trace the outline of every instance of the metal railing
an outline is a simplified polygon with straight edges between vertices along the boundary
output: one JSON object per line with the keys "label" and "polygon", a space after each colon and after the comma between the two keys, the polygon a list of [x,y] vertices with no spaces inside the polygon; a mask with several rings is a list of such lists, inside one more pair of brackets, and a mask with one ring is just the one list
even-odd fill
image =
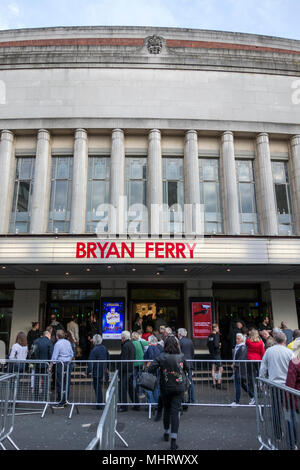
{"label": "metal railing", "polygon": [[[0,373],[9,373],[16,374],[17,380],[17,386],[16,403],[30,405],[44,405],[43,410],[37,412],[44,416],[48,406],[58,404],[64,400],[64,396],[68,387],[67,378],[68,369],[67,365],[60,361],[56,361],[28,360],[24,361],[14,360],[5,360],[0,360]],[[31,412],[34,410],[27,410]]]}
{"label": "metal railing", "polygon": [[106,393],[106,404],[98,426],[96,436],[91,442],[85,450],[114,450],[115,446],[115,436],[117,435],[128,448],[128,445],[125,441],[120,435],[117,430],[117,414],[118,392],[118,371],[116,371],[113,377],[110,385]]}
{"label": "metal railing", "polygon": [[300,392],[283,385],[279,385],[266,379],[257,378],[256,395],[257,429],[258,440],[261,445],[260,450],[264,449],[271,450],[300,450]]}
{"label": "metal railing", "polygon": [[4,443],[7,439],[13,447],[17,450],[19,449],[11,437],[14,428],[15,408],[15,404],[17,389],[17,378],[16,374],[0,374],[0,447],[4,450],[6,450]]}
{"label": "metal railing", "polygon": [[[124,407],[133,406],[137,409],[141,407],[148,407],[150,419],[152,408],[156,406],[159,394],[159,380],[157,388],[153,393],[143,390],[139,384],[140,373],[147,368],[151,361],[112,361],[74,361],[67,363],[57,361],[52,365],[51,361],[40,361],[34,360],[20,361],[6,360],[0,362],[0,372],[12,372],[17,374],[18,388],[17,403],[37,405],[43,405],[42,417],[44,417],[47,409],[61,403],[65,403],[71,406],[69,417],[71,418],[75,407],[86,406],[104,407],[105,403],[104,398],[114,373],[118,369],[118,405]],[[190,406],[254,406],[253,402],[255,379],[258,376],[260,361],[243,361],[235,362],[226,360],[193,360],[187,361],[189,368],[189,375],[191,386],[189,391],[185,396],[185,401]]]}

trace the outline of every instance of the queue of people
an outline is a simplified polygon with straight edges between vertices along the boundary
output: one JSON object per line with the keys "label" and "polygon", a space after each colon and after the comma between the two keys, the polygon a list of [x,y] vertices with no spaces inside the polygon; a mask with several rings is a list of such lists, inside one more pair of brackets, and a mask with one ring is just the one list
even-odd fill
{"label": "queue of people", "polygon": [[[137,411],[141,409],[139,403],[145,391],[148,403],[157,404],[155,420],[159,421],[163,414],[164,436],[165,441],[171,440],[171,449],[176,449],[179,424],[179,418],[184,400],[184,393],[188,391],[187,403],[194,403],[193,362],[195,355],[193,342],[188,338],[186,329],[181,328],[176,332],[167,325],[160,325],[158,331],[151,325],[147,325],[144,333],[142,320],[137,318],[132,335],[129,331],[122,331],[121,359],[120,374],[121,379],[120,390],[120,412],[128,411],[129,400],[133,405],[133,410]],[[242,390],[248,395],[250,405],[255,405],[254,390],[254,381],[256,376],[268,377],[271,381],[300,390],[300,330],[291,331],[285,322],[281,323],[280,328],[270,328],[269,318],[264,318],[258,329],[253,327],[249,329],[238,320],[234,326],[235,344],[232,353],[232,364],[235,395],[232,407],[240,405]],[[67,393],[70,389],[70,380],[72,369],[68,365],[76,356],[76,348],[80,342],[80,332],[75,317],[68,323],[66,332],[53,314],[49,327],[44,332],[40,333],[38,323],[33,324],[27,336],[20,331],[8,357],[20,361],[20,369],[29,352],[34,350],[34,359],[48,361],[53,369],[56,362],[55,373],[57,408],[64,407],[68,399]],[[103,401],[103,387],[109,368],[105,362],[110,360],[108,349],[102,343],[102,336],[94,330],[94,334],[89,340],[92,346],[88,356],[89,361],[86,372],[87,376],[91,375],[97,405],[95,409],[101,409]],[[207,346],[210,351],[212,387],[222,390],[223,385],[222,340],[218,324],[212,324],[212,332],[207,341]],[[157,383],[154,390],[143,390],[139,383],[141,373],[146,370],[157,377]],[[34,393],[36,398],[40,392],[45,398],[49,385],[47,379],[40,383],[39,374],[45,374],[42,363],[34,380]]]}

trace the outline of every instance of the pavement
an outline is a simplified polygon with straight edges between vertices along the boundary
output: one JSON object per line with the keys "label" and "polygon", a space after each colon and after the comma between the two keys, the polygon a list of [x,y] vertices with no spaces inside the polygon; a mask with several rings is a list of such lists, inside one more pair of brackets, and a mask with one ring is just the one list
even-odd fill
{"label": "pavement", "polygon": [[[179,450],[257,450],[259,446],[257,439],[255,407],[222,407],[192,406],[181,417],[178,440]],[[12,438],[21,450],[84,450],[94,437],[102,411],[95,410],[88,406],[78,408],[79,413],[74,410],[73,417],[69,419],[70,408],[58,409],[53,414],[49,408],[43,420],[40,414],[29,414],[21,415],[20,404],[16,412],[14,430],[12,434]],[[118,414],[118,431],[129,445],[128,450],[150,450],[157,451],[168,450],[170,444],[163,441],[163,423],[148,419],[148,409],[143,408],[139,411],[134,411],[130,408],[128,412]],[[116,436],[116,450],[126,450],[123,443]]]}

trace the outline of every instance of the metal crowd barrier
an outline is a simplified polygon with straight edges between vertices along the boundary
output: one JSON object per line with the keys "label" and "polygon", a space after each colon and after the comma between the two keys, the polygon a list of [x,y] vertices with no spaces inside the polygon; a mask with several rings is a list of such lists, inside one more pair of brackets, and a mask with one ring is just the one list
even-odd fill
{"label": "metal crowd barrier", "polygon": [[[22,361],[5,360],[0,362],[0,372],[11,372],[17,374],[18,390],[16,404],[43,405],[42,416],[43,418],[48,407],[64,402],[71,406],[69,417],[71,418],[75,407],[83,406],[104,407],[105,403],[105,395],[115,371],[119,371],[118,377],[119,385],[118,405],[125,407],[132,406],[136,409],[145,408],[149,413],[149,418],[151,418],[152,407],[156,407],[159,394],[158,387],[154,394],[143,390],[139,384],[139,378],[142,371],[148,366],[151,361],[138,360],[126,361],[115,360],[105,361],[74,361],[67,363],[57,361],[51,366],[52,362],[32,360]],[[193,360],[188,362],[190,381],[192,385],[184,400],[190,406],[233,406],[233,402],[237,400],[237,388],[240,395],[238,406],[254,406],[252,398],[254,393],[255,378],[258,376],[260,361],[243,361],[235,362],[226,360]],[[215,380],[216,386],[212,386]],[[217,382],[221,382],[220,387]]]}
{"label": "metal crowd barrier", "polygon": [[98,426],[96,436],[91,442],[85,450],[114,450],[115,446],[115,436],[117,435],[128,448],[128,445],[125,441],[120,435],[117,431],[117,415],[118,393],[118,371],[115,372],[110,385],[106,393],[106,404]]}
{"label": "metal crowd barrier", "polygon": [[19,449],[11,437],[12,432],[14,427],[15,409],[15,404],[17,389],[17,378],[16,374],[0,374],[0,446],[3,450],[7,450],[4,444],[4,441],[8,440],[13,447],[17,450]]}
{"label": "metal crowd barrier", "polygon": [[17,386],[16,403],[27,405],[44,405],[43,410],[37,411],[26,408],[22,414],[35,412],[40,413],[44,416],[48,406],[58,404],[63,398],[67,385],[67,366],[60,361],[46,361],[30,360],[22,361],[5,359],[0,361],[0,373],[11,373],[16,375],[17,379]]}
{"label": "metal crowd barrier", "polygon": [[296,390],[282,385],[278,385],[266,379],[257,378],[256,396],[257,424],[257,431],[259,443],[261,444],[260,450],[264,449],[271,450],[300,450],[300,392]]}
{"label": "metal crowd barrier", "polygon": [[[119,390],[118,405],[124,407],[132,406],[136,409],[143,407],[148,409],[150,419],[152,407],[156,407],[159,392],[152,394],[142,389],[139,384],[139,377],[141,373],[151,361],[73,361],[69,365],[72,369],[70,384],[70,388],[68,392],[68,404],[71,405],[70,418],[75,407],[87,405],[97,407],[105,406],[104,397],[111,377],[115,371],[119,370]],[[235,406],[255,406],[254,397],[255,380],[259,372],[260,361],[241,361],[233,363],[233,361],[201,360],[187,361],[190,369],[189,377],[192,385],[185,397],[185,402],[190,406],[233,406],[239,389],[239,402]],[[212,386],[215,380],[216,386]],[[87,375],[88,370],[92,373]],[[217,382],[221,382],[220,387]]]}

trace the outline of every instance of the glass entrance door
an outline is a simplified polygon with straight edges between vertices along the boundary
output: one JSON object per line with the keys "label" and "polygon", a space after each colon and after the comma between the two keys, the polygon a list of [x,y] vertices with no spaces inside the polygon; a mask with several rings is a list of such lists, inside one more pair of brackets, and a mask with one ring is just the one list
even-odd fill
{"label": "glass entrance door", "polygon": [[48,307],[47,324],[48,326],[50,323],[50,315],[55,314],[59,323],[66,328],[68,322],[70,322],[73,314],[75,316],[79,325],[80,325],[84,322],[89,322],[91,315],[96,315],[98,321],[99,317],[99,303],[94,301],[90,302],[75,302],[64,301],[59,302],[51,302]]}

